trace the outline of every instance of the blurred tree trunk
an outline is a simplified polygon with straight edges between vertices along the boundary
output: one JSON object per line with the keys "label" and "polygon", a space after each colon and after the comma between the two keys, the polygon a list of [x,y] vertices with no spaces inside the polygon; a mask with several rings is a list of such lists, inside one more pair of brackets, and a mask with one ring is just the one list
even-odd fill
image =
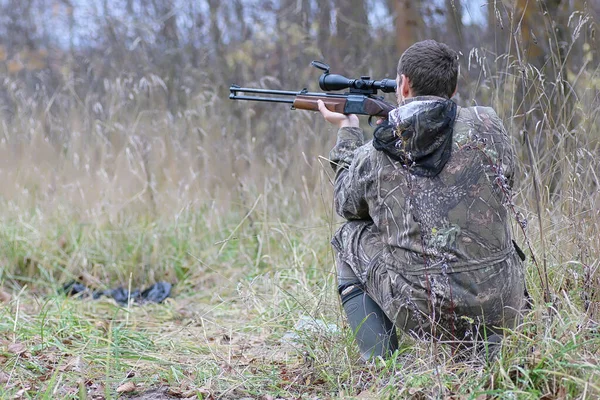
{"label": "blurred tree trunk", "polygon": [[32,0],[9,0],[7,5],[3,8],[3,17],[6,18],[7,30],[10,34],[3,38],[3,41],[9,50],[20,49],[26,46],[32,49],[35,45],[33,37],[36,25],[32,23],[31,9],[32,7]]}
{"label": "blurred tree trunk", "polygon": [[328,62],[328,60],[331,56],[330,52],[331,50],[331,18],[332,6],[330,0],[323,0],[318,2],[318,15],[317,19],[318,23],[318,27],[317,42],[322,55],[322,59]]}
{"label": "blurred tree trunk", "polygon": [[396,14],[396,23],[395,27],[396,35],[396,47],[398,54],[402,54],[406,49],[419,40],[420,36],[420,32],[423,25],[423,21],[420,14],[421,2],[420,0],[396,0],[395,6]]}
{"label": "blurred tree trunk", "polygon": [[311,8],[310,4],[310,0],[295,0],[296,8],[293,13],[293,21],[303,28],[303,32],[307,33],[310,27],[310,12]]}
{"label": "blurred tree trunk", "polygon": [[286,81],[293,76],[297,75],[298,68],[305,67],[308,63],[307,55],[308,55],[307,47],[310,42],[310,12],[311,8],[309,0],[282,0],[276,14],[277,20],[277,50],[279,66],[280,80]]}
{"label": "blurred tree trunk", "polygon": [[173,0],[167,1],[162,0],[157,3],[156,0],[154,0],[154,6],[157,16],[162,23],[161,36],[162,41],[170,48],[179,48],[179,37],[176,19],[176,14],[173,2]]}
{"label": "blurred tree trunk", "polygon": [[[515,49],[521,59],[526,62],[530,62],[537,66],[543,65],[543,57],[544,53],[538,41],[538,35],[542,42],[542,46],[546,41],[546,33],[543,24],[540,24],[539,14],[537,13],[538,7],[534,1],[530,0],[517,0],[515,4],[515,9],[513,20],[517,24],[513,30],[517,32],[518,43]],[[537,30],[537,35],[533,32]]]}
{"label": "blurred tree trunk", "polygon": [[[216,66],[215,71],[226,72],[227,68],[223,53],[222,34],[218,25],[219,11],[221,3],[220,0],[208,0],[210,20],[209,34],[214,51],[214,55],[212,64]],[[213,77],[223,77],[224,74],[217,74]]]}
{"label": "blurred tree trunk", "polygon": [[74,28],[75,24],[74,11],[74,6],[70,0],[61,0],[63,4],[66,8],[66,12],[68,16],[69,36],[69,52],[72,60],[74,54]]}
{"label": "blurred tree trunk", "polygon": [[[569,93],[571,85],[568,81],[568,24],[570,12],[562,10],[569,5],[561,0],[540,0],[536,2],[525,0],[517,0],[514,19],[518,23],[517,28],[518,38],[515,50],[523,63],[532,65],[541,72],[543,79],[538,82],[535,76],[529,78],[528,82],[523,82],[522,107],[520,111],[525,113],[524,129],[543,135],[534,141],[534,150],[545,162],[539,168],[546,171],[542,184],[547,187],[550,194],[555,195],[561,191],[562,171],[561,163],[572,153],[574,143],[569,136],[576,123],[576,113],[574,108],[575,96]],[[542,121],[543,125],[533,125],[538,121]],[[546,94],[542,97],[538,94],[542,91]]]}
{"label": "blurred tree trunk", "polygon": [[336,8],[336,31],[335,45],[338,51],[337,70],[346,73],[354,72],[364,69],[370,62],[365,55],[370,43],[370,33],[365,1],[363,0],[335,0]]}
{"label": "blurred tree trunk", "polygon": [[239,33],[240,41],[245,41],[249,39],[250,35],[250,31],[247,25],[244,10],[243,0],[235,0],[233,4],[237,24],[239,24]]}
{"label": "blurred tree trunk", "polygon": [[[246,14],[243,0],[236,0],[231,3],[233,8],[230,14],[234,15],[235,21],[232,21],[226,25],[232,30],[228,34],[232,36],[231,41],[235,35],[236,42],[241,46],[245,46],[253,34],[246,20]],[[235,83],[236,82],[242,81],[252,67],[246,63],[240,62],[235,62],[231,69],[231,77]],[[237,29],[233,30],[236,25]]]}
{"label": "blurred tree trunk", "polygon": [[169,110],[173,113],[175,113],[183,99],[179,99],[178,92],[180,73],[184,61],[179,47],[180,41],[177,23],[175,4],[173,0],[152,0],[153,7],[155,11],[155,20],[159,21],[162,25],[157,39],[163,48],[164,59],[162,60],[168,69],[166,82],[167,88],[167,102]]}
{"label": "blurred tree trunk", "polygon": [[188,12],[192,20],[190,25],[187,45],[188,51],[187,49],[188,54],[191,54],[191,63],[194,68],[198,68],[200,65],[200,43],[199,45],[200,37],[200,33],[204,25],[204,19],[202,14],[196,10],[196,2],[189,2],[189,7]]}
{"label": "blurred tree trunk", "polygon": [[462,51],[466,51],[464,45],[463,32],[464,28],[462,20],[463,18],[462,5],[460,0],[445,0],[446,5],[447,19],[447,27],[448,33],[456,36],[456,44],[458,48]]}
{"label": "blurred tree trunk", "polygon": [[[515,11],[515,21],[520,22],[517,26],[518,38],[517,51],[522,60],[533,65],[548,77],[545,81],[558,84],[556,88],[548,87],[548,93],[553,93],[561,99],[565,99],[568,84],[567,79],[567,71],[568,67],[567,58],[568,47],[567,26],[570,12],[564,12],[563,8],[569,4],[561,0],[540,0],[536,3],[530,0],[517,0],[517,7]],[[564,115],[553,115],[553,122],[567,121],[571,113],[568,103],[558,109],[569,112]]]}
{"label": "blurred tree trunk", "polygon": [[295,0],[282,0],[279,9],[276,13],[277,27],[277,38],[278,38],[276,46],[277,52],[277,60],[279,79],[283,82],[287,81],[288,76],[287,72],[289,69],[290,62],[289,55],[290,48],[286,46],[286,45],[289,40],[289,27],[290,21],[285,17],[289,17],[291,10],[295,5]]}
{"label": "blurred tree trunk", "polygon": [[109,5],[107,0],[104,0],[102,4],[103,26],[105,33],[104,37],[108,40],[107,44],[111,54],[111,57],[106,57],[105,62],[106,68],[109,69],[112,61],[116,61],[116,64],[123,65],[125,57],[124,38],[119,37],[116,27],[116,21],[111,14]]}
{"label": "blurred tree trunk", "polygon": [[502,0],[489,0],[487,3],[487,20],[488,38],[487,42],[491,43],[491,47],[495,54],[502,54],[507,51],[509,42],[510,24],[507,19],[504,18],[506,10],[502,3]]}
{"label": "blurred tree trunk", "polygon": [[570,134],[578,122],[575,110],[575,96],[570,93],[571,84],[568,80],[569,76],[568,48],[569,44],[567,35],[569,12],[562,13],[562,7],[565,2],[561,0],[546,0],[541,3],[549,18],[545,20],[549,39],[550,54],[552,59],[551,63],[554,74],[551,81],[557,83],[555,88],[547,85],[546,92],[551,94],[552,116],[553,120],[550,127],[554,133],[552,137],[552,149],[560,148],[560,153],[552,158],[551,170],[553,174],[549,185],[549,190],[551,194],[559,193],[561,189],[561,182],[563,178],[563,169],[560,165],[566,156],[570,158],[575,149],[575,143]]}
{"label": "blurred tree trunk", "polygon": [[561,6],[562,0],[547,0],[541,3],[547,11],[550,19],[547,23],[547,32],[549,33],[551,46],[554,47],[555,52],[552,52],[553,56],[558,57],[554,62],[557,74],[566,79],[565,67],[566,63],[567,43],[566,32],[568,20],[561,12]]}
{"label": "blurred tree trunk", "polygon": [[[568,13],[562,13],[563,0],[517,0],[514,16],[515,30],[518,34],[520,55],[526,61],[531,63],[537,67],[547,69],[547,67],[562,68],[565,59],[566,31],[568,20]],[[552,63],[547,62],[549,57],[553,57]],[[556,70],[557,75],[561,70]]]}

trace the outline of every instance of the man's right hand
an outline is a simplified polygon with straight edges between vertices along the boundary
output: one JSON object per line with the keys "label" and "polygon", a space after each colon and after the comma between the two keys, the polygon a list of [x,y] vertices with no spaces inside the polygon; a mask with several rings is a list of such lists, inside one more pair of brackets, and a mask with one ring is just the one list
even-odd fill
{"label": "man's right hand", "polygon": [[325,119],[325,120],[339,128],[346,127],[359,127],[359,121],[358,117],[354,114],[348,114],[348,115],[331,111],[327,109],[323,101],[319,99],[317,102],[319,110]]}

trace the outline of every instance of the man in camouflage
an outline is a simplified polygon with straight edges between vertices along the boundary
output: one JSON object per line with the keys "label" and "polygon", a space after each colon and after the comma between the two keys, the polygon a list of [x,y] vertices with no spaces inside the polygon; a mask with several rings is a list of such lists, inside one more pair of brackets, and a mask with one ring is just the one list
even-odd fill
{"label": "man in camouflage", "polygon": [[503,328],[518,325],[520,312],[524,304],[524,277],[521,253],[513,243],[509,218],[514,157],[509,138],[499,118],[491,108],[483,107],[460,108],[450,99],[456,91],[458,71],[457,54],[444,44],[429,40],[414,44],[400,58],[397,71],[397,95],[399,106],[375,130],[372,141],[365,143],[356,116],[331,112],[320,102],[319,107],[325,119],[339,127],[337,143],[330,153],[331,164],[336,174],[334,191],[336,212],[347,220],[336,233],[332,241],[336,256],[339,290],[349,324],[353,328],[363,359],[387,355],[397,347],[395,327],[417,337],[470,342],[501,337]]}

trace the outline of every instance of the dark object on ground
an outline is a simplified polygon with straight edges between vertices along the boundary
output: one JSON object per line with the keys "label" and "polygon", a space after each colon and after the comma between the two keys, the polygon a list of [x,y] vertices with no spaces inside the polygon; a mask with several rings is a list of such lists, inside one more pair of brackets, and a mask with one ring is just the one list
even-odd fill
{"label": "dark object on ground", "polygon": [[72,281],[62,286],[62,292],[69,296],[78,296],[82,298],[90,297],[93,299],[97,299],[103,296],[112,297],[119,305],[127,305],[129,299],[139,304],[150,303],[162,303],[170,294],[172,286],[169,282],[160,282],[156,283],[142,291],[138,289],[131,292],[122,287],[102,291],[100,290],[93,290],[87,287],[83,283]]}

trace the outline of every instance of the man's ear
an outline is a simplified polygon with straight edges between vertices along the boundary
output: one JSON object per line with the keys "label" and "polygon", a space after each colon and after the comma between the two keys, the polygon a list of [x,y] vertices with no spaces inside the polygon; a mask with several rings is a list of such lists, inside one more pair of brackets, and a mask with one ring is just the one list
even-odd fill
{"label": "man's ear", "polygon": [[456,94],[458,90],[458,82],[454,90],[454,91],[451,96],[450,98],[454,97]]}
{"label": "man's ear", "polygon": [[412,97],[412,93],[410,85],[410,80],[406,75],[402,74],[401,77],[401,81],[400,92],[403,98],[408,98]]}

